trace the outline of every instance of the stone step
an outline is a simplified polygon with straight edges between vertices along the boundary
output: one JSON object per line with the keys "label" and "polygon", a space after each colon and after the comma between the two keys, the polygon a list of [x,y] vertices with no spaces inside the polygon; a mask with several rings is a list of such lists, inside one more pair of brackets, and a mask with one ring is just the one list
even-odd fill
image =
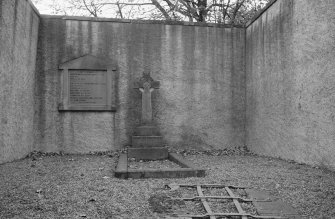
{"label": "stone step", "polygon": [[128,158],[134,158],[137,160],[154,160],[167,159],[168,157],[168,149],[164,147],[156,147],[152,148],[128,148]]}
{"label": "stone step", "polygon": [[159,136],[161,135],[157,126],[149,125],[142,125],[144,126],[140,126],[135,129],[134,135],[137,136]]}
{"label": "stone step", "polygon": [[162,136],[132,136],[132,147],[137,148],[143,148],[150,147],[148,148],[157,147],[162,147],[163,143],[163,141]]}

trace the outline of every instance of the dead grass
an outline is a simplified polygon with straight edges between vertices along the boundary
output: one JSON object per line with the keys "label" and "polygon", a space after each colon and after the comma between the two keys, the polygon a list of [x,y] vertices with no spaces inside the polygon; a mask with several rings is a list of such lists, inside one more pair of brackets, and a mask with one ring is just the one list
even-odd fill
{"label": "dead grass", "polygon": [[148,201],[152,195],[163,189],[165,184],[169,184],[174,182],[182,184],[213,183],[250,186],[256,189],[266,189],[273,195],[289,203],[298,210],[300,214],[312,219],[319,218],[335,218],[335,173],[326,170],[313,168],[309,166],[269,158],[253,156],[215,156],[203,154],[187,155],[187,159],[192,161],[199,166],[207,169],[207,178],[169,179],[121,180],[113,176],[117,158],[104,155],[85,155],[45,156],[33,158],[28,158],[14,162],[0,165],[0,218],[113,218],[155,218],[159,217],[153,210]]}

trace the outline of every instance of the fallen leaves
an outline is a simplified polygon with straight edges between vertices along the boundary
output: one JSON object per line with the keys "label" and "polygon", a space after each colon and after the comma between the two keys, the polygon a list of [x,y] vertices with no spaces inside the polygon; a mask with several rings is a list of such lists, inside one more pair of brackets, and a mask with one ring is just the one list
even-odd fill
{"label": "fallen leaves", "polygon": [[[273,158],[269,159],[265,157],[234,155],[232,150],[222,150],[209,152],[183,151],[186,155],[186,159],[207,170],[206,177],[201,178],[125,180],[115,178],[112,171],[117,162],[117,156],[101,155],[37,155],[35,161],[31,161],[31,158],[0,165],[0,218],[79,218],[137,218],[155,218],[155,214],[149,203],[149,198],[164,190],[164,185],[170,185],[166,192],[174,192],[178,191],[177,184],[200,184],[198,183],[240,185],[249,186],[256,189],[266,189],[273,195],[291,204],[303,215],[307,215],[311,218],[317,218],[321,215],[335,218],[335,210],[333,206],[335,198],[335,173]],[[160,203],[166,210],[171,212],[179,209],[169,209],[169,199],[162,198]],[[193,208],[180,203],[179,211],[183,212],[183,208]],[[186,195],[193,196],[195,191],[185,190]],[[229,153],[229,156],[219,154]],[[243,152],[235,150],[237,154]]]}

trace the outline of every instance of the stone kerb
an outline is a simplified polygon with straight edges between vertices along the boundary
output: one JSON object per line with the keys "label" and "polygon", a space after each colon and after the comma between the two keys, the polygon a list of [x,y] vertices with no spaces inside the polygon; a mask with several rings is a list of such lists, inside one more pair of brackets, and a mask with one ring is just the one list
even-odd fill
{"label": "stone kerb", "polygon": [[221,24],[214,23],[192,22],[179,21],[165,20],[143,20],[127,19],[105,18],[88,17],[76,16],[72,16],[50,15],[42,15],[43,18],[50,18],[68,20],[86,21],[99,22],[109,22],[122,23],[143,24],[153,24],[172,25],[193,26],[206,27],[227,28],[244,28],[244,25]]}

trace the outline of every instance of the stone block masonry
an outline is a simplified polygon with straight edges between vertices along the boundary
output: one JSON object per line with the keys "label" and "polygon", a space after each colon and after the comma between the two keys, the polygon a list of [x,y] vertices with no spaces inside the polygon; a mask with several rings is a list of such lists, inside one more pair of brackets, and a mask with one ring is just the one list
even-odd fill
{"label": "stone block masonry", "polygon": [[9,162],[24,157],[33,150],[34,142],[34,126],[35,100],[34,96],[35,82],[35,69],[38,35],[38,30],[40,19],[38,12],[30,2],[26,0],[1,0],[0,3],[0,163]]}
{"label": "stone block masonry", "polygon": [[247,52],[246,59],[247,109],[246,118],[246,143],[254,153],[294,160],[298,162],[321,166],[335,170],[335,128],[334,123],[335,113],[335,76],[334,72],[335,66],[334,58],[335,54],[335,1],[295,0],[277,0],[256,20],[248,26],[246,37]]}
{"label": "stone block masonry", "polygon": [[[133,88],[134,82],[141,77],[144,71],[150,71],[152,77],[161,82],[161,89],[152,93],[152,112],[163,139],[164,145],[180,148],[209,149],[216,149],[244,145],[245,84],[245,65],[244,61],[245,47],[245,28],[233,28],[175,24],[156,22],[119,22],[114,20],[89,18],[81,19],[70,17],[47,16],[42,19],[40,31],[37,86],[39,93],[37,112],[39,119],[36,123],[38,150],[52,152],[85,153],[91,151],[115,150],[131,144],[131,136],[136,132],[135,128],[140,124],[141,112],[141,92]],[[89,54],[114,60],[118,67],[118,74],[115,81],[116,91],[116,112],[112,113],[80,112],[58,112],[57,106],[61,92],[58,65],[67,61],[80,57]]]}

